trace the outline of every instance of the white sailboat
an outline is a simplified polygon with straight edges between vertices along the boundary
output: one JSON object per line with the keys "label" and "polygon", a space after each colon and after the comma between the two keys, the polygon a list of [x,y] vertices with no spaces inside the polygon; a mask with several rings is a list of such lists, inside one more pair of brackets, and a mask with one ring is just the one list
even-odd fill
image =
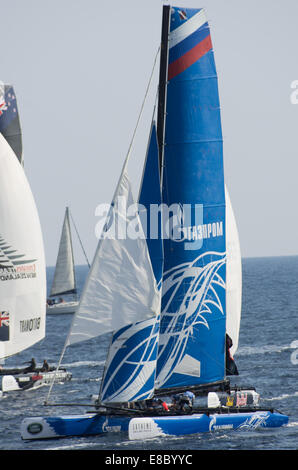
{"label": "white sailboat", "polygon": [[[54,276],[51,288],[50,297],[58,297],[58,301],[52,301],[48,299],[46,313],[49,314],[61,314],[74,313],[78,305],[74,257],[70,223],[70,212],[68,206],[66,208],[59,247]],[[74,299],[66,300],[61,296],[66,296],[73,295]],[[81,243],[86,258],[87,263],[90,268],[88,259]]]}
{"label": "white sailboat", "polygon": [[[232,339],[235,353],[238,343],[241,307],[241,260],[237,230],[224,179],[222,139],[217,79],[209,26],[203,9],[185,9],[163,6],[163,18],[160,69],[158,118],[156,136],[152,125],[139,202],[142,210],[134,206],[127,169],[128,154],[115,193],[102,237],[99,242],[65,347],[111,332],[111,341],[94,413],[25,418],[21,426],[22,439],[34,439],[89,435],[125,431],[131,440],[161,436],[174,436],[219,430],[246,429],[258,427],[278,427],[288,423],[288,417],[276,411],[259,407],[256,390],[232,386],[226,376],[226,334]],[[141,211],[163,202],[161,232],[155,237],[146,236]]]}

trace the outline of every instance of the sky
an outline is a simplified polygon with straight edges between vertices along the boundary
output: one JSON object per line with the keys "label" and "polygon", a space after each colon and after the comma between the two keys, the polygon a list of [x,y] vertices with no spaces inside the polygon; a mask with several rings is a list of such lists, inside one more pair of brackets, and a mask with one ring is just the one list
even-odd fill
{"label": "sky", "polygon": [[[110,2],[94,0],[0,0],[1,26],[0,80],[13,85],[16,93],[22,129],[25,169],[38,209],[43,233],[47,265],[55,265],[65,208],[69,206],[90,262],[97,245],[95,229],[98,219],[94,213],[99,204],[110,203],[130,144],[160,41],[162,5],[170,3],[162,0],[116,0]],[[173,6],[204,8],[210,25],[219,82],[224,148],[225,179],[229,190],[239,232],[242,257],[253,257],[298,255],[298,216],[297,212],[298,188],[298,105],[293,98],[291,84],[298,79],[298,0],[203,0],[181,0]],[[137,192],[147,141],[155,91],[149,95],[129,166],[129,173]],[[75,259],[77,264],[85,264],[85,259],[74,232]]]}

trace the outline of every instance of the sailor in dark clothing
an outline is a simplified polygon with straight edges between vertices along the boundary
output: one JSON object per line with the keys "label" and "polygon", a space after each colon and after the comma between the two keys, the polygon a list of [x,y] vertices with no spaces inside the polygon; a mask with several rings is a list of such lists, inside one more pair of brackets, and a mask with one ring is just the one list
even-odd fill
{"label": "sailor in dark clothing", "polygon": [[187,410],[191,410],[193,405],[195,396],[192,392],[188,391],[187,391],[182,394],[174,395],[172,398],[174,408],[185,411]]}
{"label": "sailor in dark clothing", "polygon": [[31,372],[34,372],[36,369],[36,363],[34,358],[32,358],[29,364],[31,364],[25,369],[24,370],[25,373]]}
{"label": "sailor in dark clothing", "polygon": [[42,371],[44,372],[49,371],[50,367],[49,369],[49,365],[46,359],[45,361],[44,359],[43,364],[41,370]]}
{"label": "sailor in dark clothing", "polygon": [[232,340],[228,334],[226,334],[226,375],[239,375],[237,367],[235,362],[231,355],[230,350],[230,349],[233,345],[233,344]]}

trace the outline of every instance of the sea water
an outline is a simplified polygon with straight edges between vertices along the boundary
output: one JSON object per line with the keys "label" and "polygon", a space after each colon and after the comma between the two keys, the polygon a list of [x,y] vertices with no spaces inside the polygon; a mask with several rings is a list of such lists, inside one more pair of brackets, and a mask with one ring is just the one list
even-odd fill
{"label": "sea water", "polygon": [[[226,431],[178,437],[157,438],[146,441],[129,441],[126,434],[118,434],[40,441],[22,441],[20,434],[20,425],[23,418],[33,416],[81,413],[89,409],[75,405],[73,408],[44,406],[49,389],[47,385],[35,390],[12,392],[0,398],[0,450],[94,450],[128,452],[147,450],[156,454],[160,451],[231,450],[295,450],[298,446],[298,274],[298,257],[251,258],[243,260],[243,290],[242,317],[238,350],[235,358],[240,375],[231,379],[232,384],[243,386],[254,386],[261,396],[261,405],[268,407],[272,407],[290,416],[289,424],[282,428],[260,429],[245,431]],[[90,402],[90,397],[98,393],[109,337],[102,337],[100,343],[95,339],[68,347],[62,363],[73,375],[72,380],[66,383],[54,385],[50,401],[62,403],[69,402],[73,403]],[[20,367],[34,357],[40,366],[45,358],[51,365],[57,365],[73,315],[48,315],[45,339],[26,351],[6,360],[5,367]],[[88,268],[82,266],[77,268],[78,290],[82,289]],[[47,271],[49,285],[53,275],[53,268],[49,267]]]}

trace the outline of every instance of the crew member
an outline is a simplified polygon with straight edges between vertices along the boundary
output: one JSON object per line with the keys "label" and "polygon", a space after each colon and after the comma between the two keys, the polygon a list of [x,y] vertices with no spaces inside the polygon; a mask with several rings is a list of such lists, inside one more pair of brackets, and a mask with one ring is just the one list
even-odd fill
{"label": "crew member", "polygon": [[173,406],[178,409],[183,411],[190,410],[192,409],[194,401],[195,396],[193,392],[187,391],[182,394],[176,395],[173,396]]}
{"label": "crew member", "polygon": [[226,334],[226,375],[239,375],[237,367],[235,362],[230,352],[230,348],[234,345],[233,344],[232,340],[228,334]]}
{"label": "crew member", "polygon": [[34,358],[33,357],[29,363],[29,365],[24,371],[25,373],[32,372],[34,372],[36,369],[36,363]]}
{"label": "crew member", "polygon": [[49,369],[49,365],[46,359],[45,361],[44,359],[43,364],[41,370],[42,371],[44,372],[49,371],[50,367]]}

